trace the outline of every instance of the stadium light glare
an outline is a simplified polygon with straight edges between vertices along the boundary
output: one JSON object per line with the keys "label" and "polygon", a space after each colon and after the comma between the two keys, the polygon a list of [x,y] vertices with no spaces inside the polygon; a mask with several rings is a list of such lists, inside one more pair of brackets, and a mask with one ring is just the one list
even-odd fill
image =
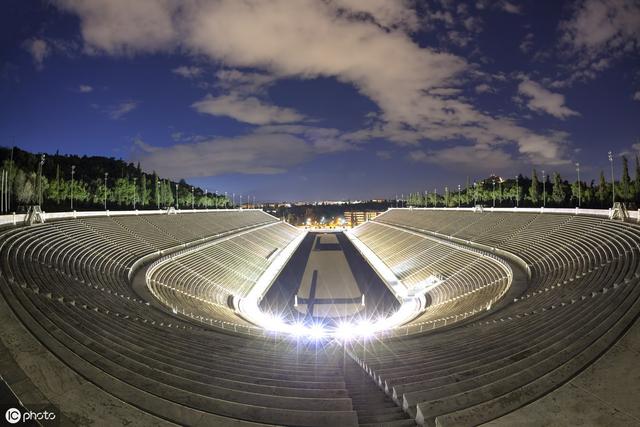
{"label": "stadium light glare", "polygon": [[320,340],[321,339],[326,335],[326,331],[323,326],[322,324],[313,324],[309,329],[309,335],[312,339],[316,340]]}
{"label": "stadium light glare", "polygon": [[359,336],[364,338],[368,338],[374,335],[374,333],[376,330],[376,325],[371,323],[369,320],[363,319],[358,324],[357,331]]}
{"label": "stadium light glare", "polygon": [[286,330],[287,326],[283,319],[279,315],[275,314],[267,314],[266,317],[266,322],[265,322],[267,330],[277,332]]}
{"label": "stadium light glare", "polygon": [[292,335],[297,338],[307,335],[307,329],[304,324],[300,322],[295,322],[297,323],[292,324],[290,330]]}
{"label": "stadium light glare", "polygon": [[355,330],[354,325],[348,322],[340,322],[337,326],[334,332],[334,336],[339,339],[344,341],[348,341],[355,337]]}

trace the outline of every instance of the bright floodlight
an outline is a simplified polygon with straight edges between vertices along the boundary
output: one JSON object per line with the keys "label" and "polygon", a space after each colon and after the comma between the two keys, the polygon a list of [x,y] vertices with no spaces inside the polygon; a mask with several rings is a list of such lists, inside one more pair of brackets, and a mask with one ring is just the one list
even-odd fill
{"label": "bright floodlight", "polygon": [[365,338],[370,337],[374,335],[375,329],[373,324],[367,320],[363,320],[358,323],[358,329],[357,327],[358,335]]}
{"label": "bright floodlight", "polygon": [[354,326],[350,323],[346,322],[341,322],[336,328],[334,333],[336,337],[342,340],[347,341],[351,339],[355,336],[355,330]]}
{"label": "bright floodlight", "polygon": [[273,331],[280,331],[284,329],[285,328],[285,324],[283,320],[279,315],[275,314],[270,314],[266,316],[267,318],[266,326],[268,330]]}
{"label": "bright floodlight", "polygon": [[294,337],[298,338],[303,336],[307,334],[307,329],[304,325],[304,324],[300,322],[297,322],[292,325],[291,326],[291,332]]}
{"label": "bright floodlight", "polygon": [[322,324],[313,324],[310,329],[309,332],[310,337],[316,340],[318,340],[324,337],[326,333],[326,332]]}

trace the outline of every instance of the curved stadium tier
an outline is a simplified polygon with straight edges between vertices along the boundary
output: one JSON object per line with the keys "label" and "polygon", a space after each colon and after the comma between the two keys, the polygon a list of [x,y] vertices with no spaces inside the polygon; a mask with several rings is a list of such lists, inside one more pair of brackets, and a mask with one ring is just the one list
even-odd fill
{"label": "curved stadium tier", "polygon": [[637,319],[640,309],[639,260],[640,226],[599,216],[533,212],[475,212],[468,209],[391,209],[371,221],[345,232],[312,232],[292,226],[258,209],[81,217],[0,229],[0,333],[2,386],[22,408],[56,407],[61,425],[149,425],[432,426],[600,424],[639,425],[637,359],[640,349]]}

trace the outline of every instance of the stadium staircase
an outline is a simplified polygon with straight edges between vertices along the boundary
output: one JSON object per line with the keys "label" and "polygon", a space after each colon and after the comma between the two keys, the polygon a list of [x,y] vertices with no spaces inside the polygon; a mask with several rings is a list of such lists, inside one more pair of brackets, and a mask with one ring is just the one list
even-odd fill
{"label": "stadium staircase", "polygon": [[371,377],[359,366],[350,358],[345,359],[344,374],[344,378],[347,391],[352,401],[353,408],[357,413],[359,426],[364,427],[407,427],[416,426],[415,421],[408,416],[399,406],[379,388]]}

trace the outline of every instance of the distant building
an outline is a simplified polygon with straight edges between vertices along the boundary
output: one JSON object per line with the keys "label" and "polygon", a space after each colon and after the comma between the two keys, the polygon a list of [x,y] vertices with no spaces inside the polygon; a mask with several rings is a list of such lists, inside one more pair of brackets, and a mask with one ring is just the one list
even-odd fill
{"label": "distant building", "polygon": [[354,227],[365,222],[373,219],[382,212],[368,211],[352,211],[350,212],[344,212],[345,226],[350,227]]}

